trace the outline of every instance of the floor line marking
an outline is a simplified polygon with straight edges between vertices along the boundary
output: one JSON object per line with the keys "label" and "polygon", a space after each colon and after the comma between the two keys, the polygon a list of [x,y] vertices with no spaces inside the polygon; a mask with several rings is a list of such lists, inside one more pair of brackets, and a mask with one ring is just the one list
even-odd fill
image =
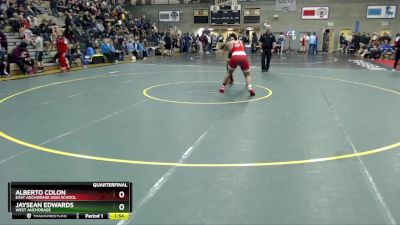
{"label": "floor line marking", "polygon": [[[144,161],[124,159],[110,158],[73,153],[44,147],[29,143],[11,136],[1,131],[0,132],[0,136],[8,140],[17,144],[41,151],[66,156],[86,159],[118,163],[123,163],[141,165],[164,166],[191,167],[250,167],[273,166],[279,166],[301,164],[320,162],[344,159],[348,159],[353,157],[370,155],[390,150],[396,149],[400,147],[400,142],[396,142],[392,144],[374,149],[367,150],[357,153],[353,153],[341,155],[337,155],[320,158],[295,160],[271,162],[261,162],[239,163],[185,163],[179,164],[175,162],[166,162]],[[311,78],[317,78],[327,80],[341,81],[342,82],[359,85],[385,91],[393,94],[400,95],[400,92],[386,88],[377,86],[371,84],[328,77],[305,75],[285,73],[275,73],[274,75],[279,74]],[[39,86],[15,93],[7,97],[0,100],[0,104],[5,102],[10,99],[19,95],[42,88],[60,84],[70,83],[76,81],[100,78],[107,78],[121,76],[123,75],[110,75],[106,76],[94,76],[65,81],[61,82],[57,82],[45,85]]]}
{"label": "floor line marking", "polygon": [[86,93],[84,90],[83,92],[81,92],[67,96],[67,98],[72,98],[82,95]]}
{"label": "floor line marking", "polygon": [[38,104],[38,106],[41,106],[49,104],[55,102],[52,100],[48,100],[50,101],[46,101]]}
{"label": "floor line marking", "polygon": [[111,71],[113,72],[108,72],[111,74],[118,73],[120,71]]}
{"label": "floor line marking", "polygon": [[[164,174],[150,189],[146,194],[139,202],[133,211],[133,215],[127,220],[122,220],[117,223],[117,225],[123,225],[126,223],[130,223],[133,219],[139,209],[153,198],[156,193],[161,189],[168,180],[175,172],[178,167],[179,166],[171,166]],[[231,108],[233,106],[230,106],[223,112],[221,116],[216,119],[213,123],[203,134],[199,136],[196,140],[183,154],[177,162],[177,164],[183,164],[184,162],[202,142],[209,132],[214,129],[214,128],[218,122],[220,120],[225,117],[227,113]],[[243,91],[242,95],[245,93]]]}
{"label": "floor line marking", "polygon": [[199,90],[189,90],[188,93],[198,93],[213,94],[219,94],[217,90],[203,90],[205,91]]}
{"label": "floor line marking", "polygon": [[[337,62],[338,60],[338,58],[334,57],[321,55],[322,57],[320,58],[324,58],[328,59],[327,61],[311,62],[308,64],[315,64],[330,63]],[[193,56],[189,59],[192,61],[197,62],[202,62],[201,57],[202,59],[201,55],[197,55],[199,56]],[[285,65],[292,64],[290,65],[297,64],[303,64],[303,62],[297,63],[273,63],[271,60],[271,65]],[[254,61],[252,57],[249,58],[250,61]],[[224,64],[224,62],[218,62],[216,63],[223,64]],[[210,59],[207,60],[205,62],[209,62]],[[275,59],[270,59],[273,60],[277,60]],[[215,58],[218,59],[218,57]],[[253,55],[248,55],[251,56]],[[196,59],[197,58],[199,59]],[[258,59],[257,60],[258,62]]]}
{"label": "floor line marking", "polygon": [[133,82],[133,80],[129,80],[121,82],[121,84],[125,84]]}
{"label": "floor line marking", "polygon": [[[172,167],[171,167],[164,173],[162,177],[157,180],[157,181],[149,190],[144,196],[138,203],[136,207],[132,210],[133,216],[129,218],[131,219],[126,220],[122,220],[117,223],[117,225],[122,225],[126,223],[129,224],[132,220],[137,211],[154,197],[156,194],[164,185],[168,180],[175,172],[178,167],[174,166]],[[212,125],[210,128],[199,137],[196,140],[182,155],[177,162],[178,163],[184,163],[184,162],[193,152],[201,143],[207,134],[213,129],[215,125]]]}
{"label": "floor line marking", "polygon": [[0,159],[0,164],[4,163],[13,159],[29,151],[34,150],[30,148],[26,148],[26,149],[17,153],[7,157],[1,160]]}
{"label": "floor line marking", "polygon": [[[69,135],[93,125],[101,121],[105,120],[121,113],[127,110],[138,106],[150,100],[146,99],[145,99],[129,106],[116,111],[112,113],[106,115],[98,119],[92,121],[84,125],[64,133],[45,141],[39,144],[39,146],[42,146],[56,140]],[[6,158],[2,160],[0,160],[0,164],[11,160],[31,150],[33,150],[32,148],[28,148],[21,152],[19,152]]]}
{"label": "floor line marking", "polygon": [[[370,191],[372,192],[375,199],[379,204],[385,219],[388,224],[395,225],[397,224],[392,214],[383,197],[374,180],[360,156],[356,156],[359,163],[364,176],[365,180],[370,186]],[[349,134],[345,128],[343,123],[340,117],[335,108],[332,104],[324,90],[320,86],[320,89],[326,102],[334,115],[334,119],[345,137],[346,141],[350,145],[352,149],[355,154],[360,154],[356,147]],[[317,82],[318,84],[318,79]]]}

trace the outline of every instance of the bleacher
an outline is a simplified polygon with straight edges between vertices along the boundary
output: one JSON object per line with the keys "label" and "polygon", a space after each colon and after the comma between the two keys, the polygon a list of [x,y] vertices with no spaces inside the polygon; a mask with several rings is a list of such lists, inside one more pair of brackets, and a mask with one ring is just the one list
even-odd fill
{"label": "bleacher", "polygon": [[[54,21],[61,31],[65,25],[65,17],[61,10],[59,13],[60,17],[57,18],[52,15],[50,8],[49,2],[43,1],[41,6],[37,7],[44,13],[36,16],[38,23],[40,23],[43,19],[50,20]],[[52,60],[57,53],[56,49],[54,46],[53,49],[44,52],[43,57],[44,73],[36,73],[36,75],[59,72],[59,65]],[[8,44],[8,53],[11,53],[14,48],[24,40],[18,36],[18,33],[13,33],[10,25],[7,25],[3,31],[7,38]],[[10,63],[10,75],[15,77],[15,75],[22,75],[18,67],[15,63]],[[31,57],[34,58],[36,54],[36,51],[34,47],[31,43],[28,43],[28,50]],[[76,63],[80,65],[80,60],[76,58]],[[69,47],[72,47],[72,44],[69,44]],[[126,61],[128,58],[130,57],[125,57]],[[83,31],[80,27],[80,31],[83,32]]]}
{"label": "bleacher", "polygon": [[[65,25],[64,18],[63,16],[57,18],[51,15],[51,12],[49,8],[49,2],[43,1],[42,5],[38,7],[43,13],[37,16],[37,21],[41,21],[44,19],[51,20],[55,21],[58,26],[61,27]],[[8,52],[11,53],[15,47],[23,41],[23,39],[19,37],[17,33],[12,32],[11,26],[7,25],[4,30],[3,33],[6,35],[8,43]],[[57,52],[55,48],[46,52],[43,56],[44,71],[54,70],[58,70],[58,66],[55,62],[50,62]],[[14,63],[10,63],[10,76],[16,75],[20,75],[18,66]],[[30,44],[28,46],[28,51],[31,57],[34,58],[36,53],[35,47]],[[62,15],[62,13],[59,14]]]}

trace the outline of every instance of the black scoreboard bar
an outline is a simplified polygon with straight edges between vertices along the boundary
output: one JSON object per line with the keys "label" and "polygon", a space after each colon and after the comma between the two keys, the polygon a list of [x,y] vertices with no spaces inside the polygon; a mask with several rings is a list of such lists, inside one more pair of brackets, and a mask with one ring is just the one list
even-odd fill
{"label": "black scoreboard bar", "polygon": [[8,185],[8,209],[13,219],[94,219],[127,220],[132,212],[132,182],[10,182]]}
{"label": "black scoreboard bar", "polygon": [[240,11],[238,10],[221,10],[217,11],[211,11],[211,15],[210,16],[212,25],[240,25]]}

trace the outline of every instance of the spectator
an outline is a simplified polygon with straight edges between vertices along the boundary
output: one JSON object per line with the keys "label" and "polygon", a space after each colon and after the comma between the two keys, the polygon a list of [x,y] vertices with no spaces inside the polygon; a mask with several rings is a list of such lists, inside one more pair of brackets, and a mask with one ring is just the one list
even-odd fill
{"label": "spectator", "polygon": [[20,69],[21,73],[25,75],[27,74],[32,75],[34,70],[33,71],[34,64],[34,60],[32,59],[31,58],[27,49],[27,44],[24,42],[23,42],[17,46],[17,48],[16,46],[12,52],[12,62],[16,63]]}
{"label": "spectator", "polygon": [[190,37],[189,33],[188,33],[184,35],[183,40],[184,43],[183,48],[183,53],[185,54],[189,52],[192,40],[191,35]]}
{"label": "spectator", "polygon": [[80,49],[80,47],[78,43],[74,43],[69,52],[67,55],[68,60],[70,65],[75,64],[75,59],[79,58],[82,66],[84,66],[84,56]]}
{"label": "spectator", "polygon": [[[359,54],[363,52],[364,52],[364,51],[367,47],[370,41],[370,39],[368,35],[367,35],[364,31],[360,37],[360,48],[358,52],[359,52]],[[357,53],[356,49],[355,50]]]}
{"label": "spectator", "polygon": [[106,41],[102,41],[100,44],[100,52],[108,59],[110,63],[114,63],[115,60],[114,53],[110,47],[110,43]]}
{"label": "spectator", "polygon": [[60,66],[61,71],[64,72],[69,71],[70,69],[69,61],[67,59],[68,47],[67,43],[68,44],[67,40],[59,31],[56,41],[57,50],[58,58]]}
{"label": "spectator", "polygon": [[381,55],[381,50],[380,52],[379,44],[377,40],[372,40],[371,42],[361,55],[361,57],[371,58],[375,59],[379,59]]}
{"label": "spectator", "polygon": [[50,0],[50,8],[52,13],[54,17],[59,17],[58,10],[58,0]]}
{"label": "spectator", "polygon": [[34,34],[32,39],[31,40],[31,41],[34,46],[36,51],[35,55],[35,59],[37,64],[37,67],[38,71],[36,72],[42,72],[44,71],[43,58],[43,44],[44,42],[42,37],[35,34]]}
{"label": "spectator", "polygon": [[18,12],[17,11],[13,3],[11,1],[9,5],[9,6],[6,11],[6,14],[8,18],[12,18],[14,14],[14,13]]}
{"label": "spectator", "polygon": [[5,17],[3,13],[2,15],[0,10],[0,30],[4,30],[4,28],[7,24],[8,22]]}
{"label": "spectator", "polygon": [[207,42],[206,47],[206,54],[209,54],[211,52],[211,48],[212,40],[209,34],[207,32],[206,35],[206,42],[207,40],[206,44]]}
{"label": "spectator", "polygon": [[303,33],[300,39],[301,48],[300,49],[300,53],[306,53],[306,44],[307,38],[308,36],[304,33]]}
{"label": "spectator", "polygon": [[6,35],[3,33],[4,32],[0,30],[0,43],[1,47],[0,51],[1,50],[5,53],[9,52],[8,51],[8,44]]}
{"label": "spectator", "polygon": [[120,61],[124,61],[125,50],[124,47],[123,43],[124,39],[121,37],[122,38],[115,39],[114,42],[114,46],[116,54],[116,59]]}
{"label": "spectator", "polygon": [[9,75],[8,70],[7,72],[8,66],[8,64],[6,58],[6,54],[4,50],[0,49],[0,75],[3,79],[3,77],[8,77]]}
{"label": "spectator", "polygon": [[252,33],[252,37],[251,52],[254,53],[258,50],[257,49],[258,39],[257,34],[258,33],[254,32]]}
{"label": "spectator", "polygon": [[145,60],[147,60],[147,56],[148,58],[149,56],[148,48],[147,50],[144,45],[143,41],[144,40],[140,41],[138,43],[137,42],[138,50],[142,52],[143,58]]}
{"label": "spectator", "polygon": [[384,32],[383,36],[379,38],[379,42],[380,40],[382,42],[387,41],[387,43],[390,43],[391,42],[391,38],[389,34],[390,33]]}
{"label": "spectator", "polygon": [[309,43],[309,54],[317,54],[317,37],[315,32],[310,36]]}
{"label": "spectator", "polygon": [[372,37],[371,40],[375,41],[379,40],[379,36],[378,33],[374,32]]}
{"label": "spectator", "polygon": [[164,39],[166,52],[166,56],[172,56],[173,54],[172,45],[172,41],[171,36],[169,32],[167,32]]}
{"label": "spectator", "polygon": [[391,45],[389,44],[388,39],[382,39],[384,40],[382,44],[381,44],[379,48],[380,48],[381,53],[383,57],[386,57],[391,58],[389,57],[393,54],[393,50]]}
{"label": "spectator", "polygon": [[71,15],[68,11],[66,12],[65,13],[65,32],[67,32],[71,30],[73,23],[72,24],[72,19]]}
{"label": "spectator", "polygon": [[281,55],[283,51],[285,43],[285,38],[283,34],[284,33],[280,33],[280,35],[277,40],[275,50],[276,53]]}
{"label": "spectator", "polygon": [[199,34],[196,34],[196,40],[195,38],[196,44],[196,52],[201,53],[203,53],[203,45],[202,40]]}
{"label": "spectator", "polygon": [[379,47],[379,42],[377,41],[373,41],[372,45],[369,50],[370,54],[370,57],[376,60],[377,58],[378,60],[381,56],[381,52],[382,53]]}
{"label": "spectator", "polygon": [[345,33],[341,33],[340,38],[340,47],[341,51],[345,54],[347,54],[348,50],[348,43],[344,34]]}
{"label": "spectator", "polygon": [[96,53],[93,47],[92,46],[88,46],[85,52],[84,61],[84,68],[87,68],[87,66],[92,60],[92,58]]}
{"label": "spectator", "polygon": [[360,33],[356,33],[354,32],[352,40],[354,47],[354,51],[357,52],[360,50]]}

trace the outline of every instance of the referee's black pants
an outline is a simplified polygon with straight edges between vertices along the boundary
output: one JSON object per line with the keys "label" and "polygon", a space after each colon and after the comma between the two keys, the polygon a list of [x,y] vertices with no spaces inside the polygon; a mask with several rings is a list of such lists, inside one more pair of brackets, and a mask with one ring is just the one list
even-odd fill
{"label": "referee's black pants", "polygon": [[[262,71],[267,70],[269,70],[271,58],[271,49],[263,49],[262,58],[261,63],[263,64],[261,65]],[[265,59],[265,58],[267,58],[266,62]]]}
{"label": "referee's black pants", "polygon": [[395,70],[397,66],[400,59],[400,51],[398,50],[397,49],[395,56],[394,68]]}

